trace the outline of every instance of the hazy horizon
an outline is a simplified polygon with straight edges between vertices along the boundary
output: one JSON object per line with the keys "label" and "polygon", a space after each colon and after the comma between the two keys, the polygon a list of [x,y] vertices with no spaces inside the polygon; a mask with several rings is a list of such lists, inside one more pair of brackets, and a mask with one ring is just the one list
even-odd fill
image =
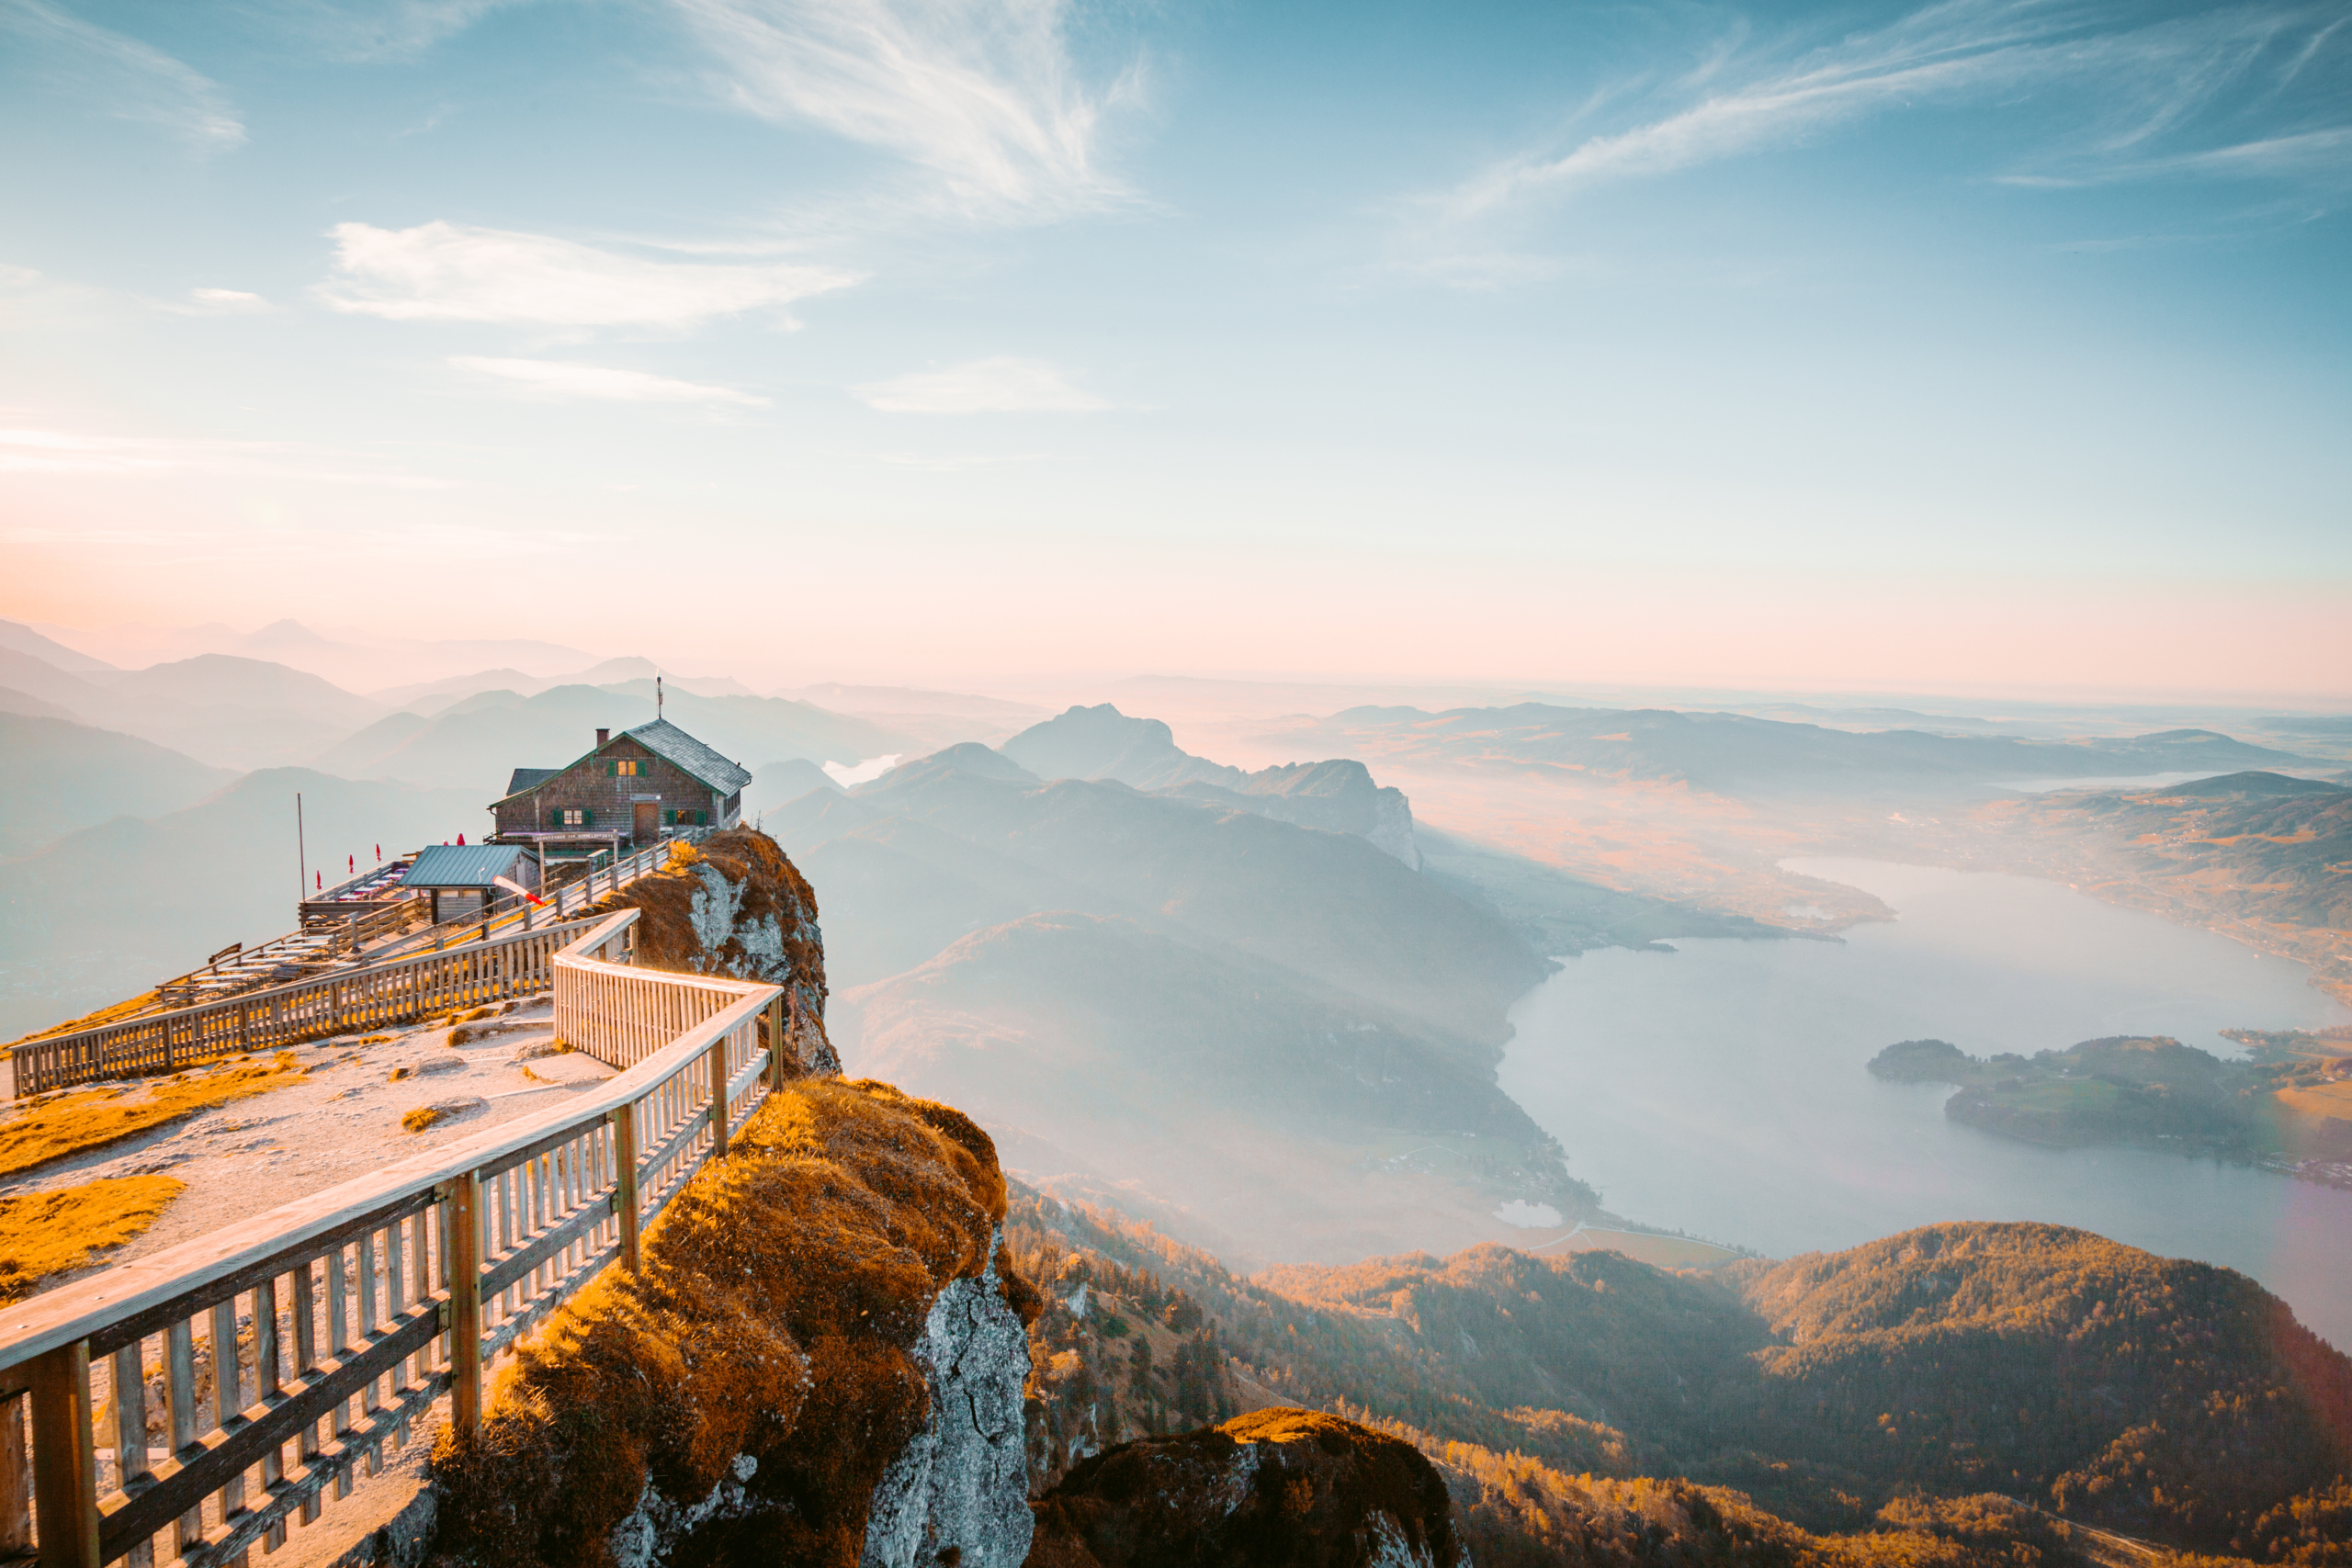
{"label": "hazy horizon", "polygon": [[214,652],[266,660],[317,674],[359,695],[510,668],[537,679],[581,674],[603,663],[641,658],[678,680],[747,679],[763,693],[796,692],[824,685],[867,686],[1054,701],[1121,687],[1160,683],[1320,694],[1419,692],[1467,700],[1511,694],[1573,699],[1601,706],[1775,701],[1894,706],[1935,702],[1954,708],[2144,708],[2154,714],[2198,707],[2252,715],[2273,707],[2325,715],[2352,707],[2352,685],[2341,691],[2012,682],[1964,680],[1871,682],[1866,677],[1771,680],[1738,671],[1647,679],[1611,679],[1592,671],[1528,674],[1343,667],[1282,669],[1238,666],[1087,667],[958,670],[896,661],[883,655],[785,664],[753,651],[662,660],[638,645],[564,649],[562,625],[510,627],[514,641],[548,644],[544,651],[510,656],[496,664],[455,660],[448,652],[476,639],[385,637],[369,627],[296,623],[325,642],[385,653],[387,676],[374,682],[337,680],[334,667],[296,647],[254,647],[251,640],[283,622],[241,629],[219,622],[198,626],[26,620],[20,623],[79,653],[130,671]]}

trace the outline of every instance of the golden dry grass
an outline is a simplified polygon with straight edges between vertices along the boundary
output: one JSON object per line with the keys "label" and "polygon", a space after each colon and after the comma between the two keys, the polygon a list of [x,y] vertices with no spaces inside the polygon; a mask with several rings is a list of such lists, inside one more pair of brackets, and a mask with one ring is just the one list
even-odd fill
{"label": "golden dry grass", "polygon": [[447,1118],[449,1113],[440,1107],[427,1106],[413,1109],[403,1114],[401,1124],[405,1131],[413,1134],[423,1133]]}
{"label": "golden dry grass", "polygon": [[2303,1086],[2279,1090],[2276,1098],[2287,1107],[2308,1115],[2352,1122],[2352,1077],[2312,1086]]}
{"label": "golden dry grass", "polygon": [[52,1160],[93,1150],[217,1106],[291,1085],[306,1077],[291,1053],[282,1053],[271,1063],[242,1062],[203,1072],[186,1073],[155,1081],[145,1092],[119,1087],[72,1092],[38,1103],[22,1114],[0,1125],[0,1178],[17,1174]]}
{"label": "golden dry grass", "polygon": [[185,1188],[183,1183],[164,1175],[143,1175],[99,1181],[43,1192],[0,1198],[0,1302],[13,1302],[30,1292],[42,1278],[86,1266],[96,1253],[120,1246],[146,1231]]}
{"label": "golden dry grass", "polygon": [[[859,1561],[873,1486],[927,1416],[925,1380],[910,1354],[934,1295],[952,1279],[980,1273],[1004,1208],[1004,1185],[988,1136],[958,1113],[876,1083],[808,1078],[780,1090],[750,1122],[730,1157],[700,1172],[646,1236],[642,1274],[610,1269],[519,1347],[475,1438],[443,1442],[433,1465],[445,1488],[442,1550],[547,1565],[594,1560],[611,1529],[636,1506],[648,1477],[671,1499],[701,1499],[741,1453],[759,1461],[752,1484],[769,1560],[851,1568]],[[1034,1313],[1035,1296],[1009,1282],[1007,1297]]]}

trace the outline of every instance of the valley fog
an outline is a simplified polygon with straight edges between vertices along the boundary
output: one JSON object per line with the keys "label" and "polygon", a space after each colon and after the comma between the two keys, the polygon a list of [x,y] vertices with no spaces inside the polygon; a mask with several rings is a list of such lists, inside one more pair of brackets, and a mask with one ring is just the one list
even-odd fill
{"label": "valley fog", "polygon": [[1615,1212],[1779,1257],[1838,1248],[1916,1225],[1957,1219],[2032,1220],[2085,1228],[2156,1252],[2241,1269],[2288,1299],[2303,1320],[2339,1346],[2352,1342],[2352,1193],[2239,1165],[2126,1147],[2041,1148],[1947,1121],[1947,1085],[1882,1083],[1864,1069],[1877,1050],[1903,1038],[1944,1037],[1972,1054],[2031,1053],[2109,1034],[2169,1034],[2220,1054],[2238,1052],[2220,1028],[2316,1029],[2352,1021],[2352,1011],[2312,987],[2301,966],[2040,880],[1844,859],[1792,861],[1789,871],[1869,891],[1898,916],[1849,928],[1841,942],[1683,940],[1668,953],[1603,948],[1574,958],[1513,1010],[1517,1032],[1498,1072],[1504,1087],[1571,1151],[1570,1168]]}

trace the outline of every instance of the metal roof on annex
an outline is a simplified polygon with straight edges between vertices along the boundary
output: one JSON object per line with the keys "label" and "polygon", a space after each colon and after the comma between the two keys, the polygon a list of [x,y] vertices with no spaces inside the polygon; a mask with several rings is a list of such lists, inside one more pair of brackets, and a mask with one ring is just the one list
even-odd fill
{"label": "metal roof on annex", "polygon": [[517,767],[513,770],[505,797],[510,797],[535,788],[561,773],[565,770],[558,768]]}
{"label": "metal roof on annex", "polygon": [[498,876],[513,877],[517,863],[527,852],[521,846],[487,844],[460,846],[436,845],[424,848],[401,881],[402,886],[421,888],[469,889],[489,887]]}
{"label": "metal roof on annex", "polygon": [[662,717],[654,722],[623,732],[723,795],[733,795],[750,782],[753,774]]}

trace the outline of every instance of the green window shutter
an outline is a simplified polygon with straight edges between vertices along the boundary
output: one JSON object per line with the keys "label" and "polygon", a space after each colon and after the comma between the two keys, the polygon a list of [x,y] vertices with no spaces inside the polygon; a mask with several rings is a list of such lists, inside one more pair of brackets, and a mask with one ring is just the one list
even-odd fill
{"label": "green window shutter", "polygon": [[581,826],[593,826],[594,818],[593,809],[583,808],[581,813]]}

